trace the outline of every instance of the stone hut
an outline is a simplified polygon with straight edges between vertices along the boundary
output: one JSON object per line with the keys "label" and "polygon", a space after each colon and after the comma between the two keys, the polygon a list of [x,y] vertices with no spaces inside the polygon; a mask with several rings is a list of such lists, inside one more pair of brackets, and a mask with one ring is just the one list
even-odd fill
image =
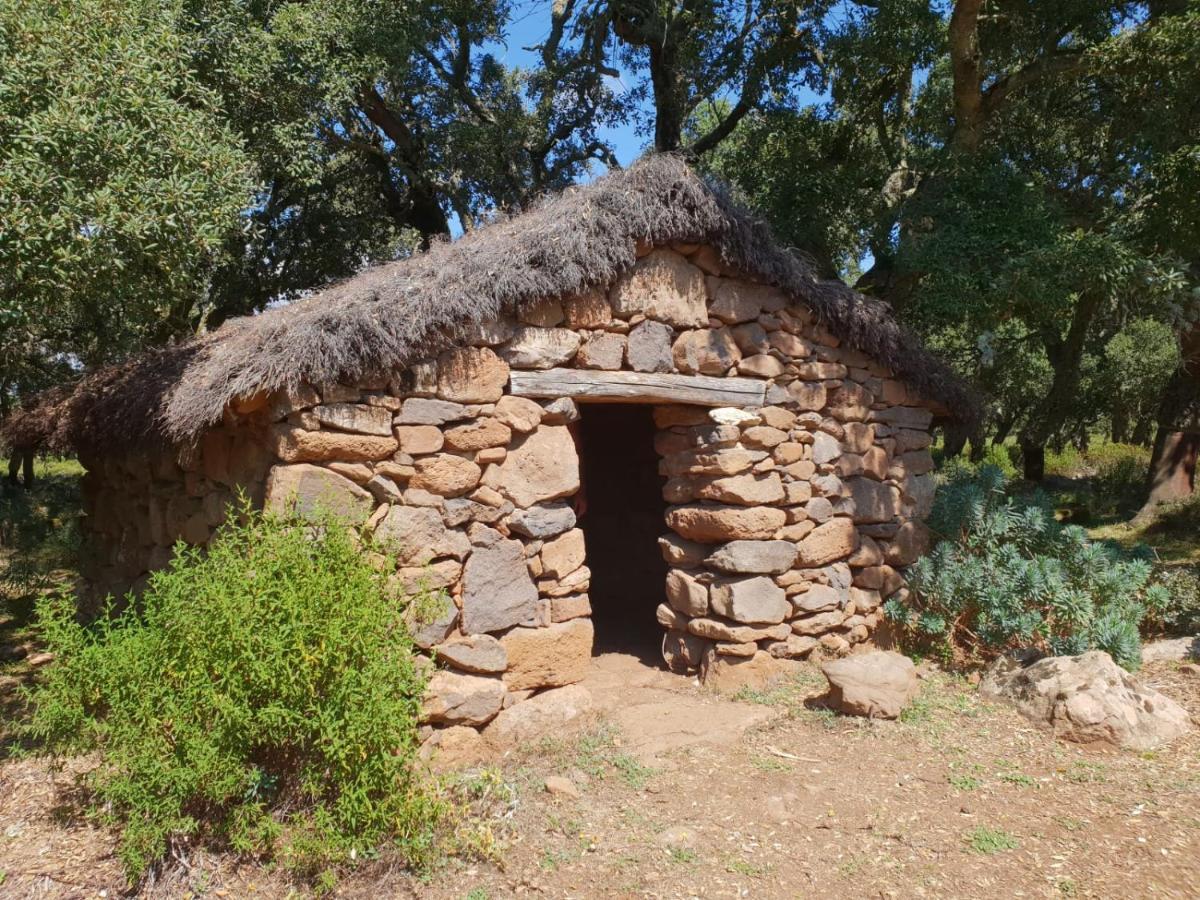
{"label": "stone hut", "polygon": [[435,674],[425,716],[433,725],[482,725],[512,703],[583,678],[596,647],[624,647],[708,679],[818,652],[837,655],[872,639],[885,598],[904,587],[900,570],[920,554],[933,490],[930,427],[934,418],[968,418],[972,397],[877,302],[815,277],[808,261],[777,246],[766,227],[674,156],[652,157],[410,259],[379,265],[290,305],[229,322],[211,334],[91,376],[53,404],[55,442],[74,447],[87,469],[85,529],[94,552],[90,578],[102,589],[123,589],[167,562],[174,541],[208,542],[238,488],[269,508],[331,509],[397,543],[402,583],[444,589],[441,615],[416,627],[418,642],[445,665]]}

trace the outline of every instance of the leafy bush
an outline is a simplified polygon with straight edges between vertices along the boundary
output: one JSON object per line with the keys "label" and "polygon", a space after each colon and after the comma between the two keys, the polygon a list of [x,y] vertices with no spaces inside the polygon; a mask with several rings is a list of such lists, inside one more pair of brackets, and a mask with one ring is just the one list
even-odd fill
{"label": "leafy bush", "polygon": [[430,847],[443,804],[414,766],[418,710],[424,684],[402,616],[405,611],[368,536],[327,520],[320,528],[243,509],[233,512],[208,551],[178,545],[170,568],[153,575],[143,596],[118,615],[110,609],[92,626],[79,625],[70,597],[44,600],[38,614],[48,648],[57,655],[44,684],[33,693],[34,712],[29,731],[54,755],[98,750],[99,765],[88,777],[95,812],[120,829],[119,855],[131,880],[142,877],[175,841],[203,840],[244,853],[278,854],[291,868],[310,876],[394,836],[405,859],[418,862]]}
{"label": "leafy bush", "polygon": [[976,477],[963,470],[952,474],[939,490],[929,524],[941,541],[908,571],[910,594],[889,599],[886,614],[920,640],[940,644],[946,653],[973,656],[1032,646],[1061,654],[1076,654],[1092,648],[1108,651],[1120,665],[1132,669],[1140,664],[1139,625],[1148,610],[1165,608],[1170,594],[1160,585],[1151,585],[1152,566],[1144,553],[1129,553],[1109,544],[1089,541],[1081,528],[1058,524],[1047,499],[1039,493],[1018,498],[1007,494],[1007,478],[996,468],[984,467]]}
{"label": "leafy bush", "polygon": [[1156,631],[1162,633],[1194,635],[1200,631],[1200,565],[1175,565],[1161,568],[1157,580],[1168,593],[1164,604],[1149,611],[1147,624]]}

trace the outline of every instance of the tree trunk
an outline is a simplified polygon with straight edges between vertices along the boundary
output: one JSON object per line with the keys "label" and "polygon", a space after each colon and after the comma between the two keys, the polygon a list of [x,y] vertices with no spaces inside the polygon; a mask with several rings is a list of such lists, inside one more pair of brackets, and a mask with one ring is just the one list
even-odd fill
{"label": "tree trunk", "polygon": [[1150,472],[1150,490],[1148,499],[1134,520],[1143,521],[1153,516],[1155,508],[1161,504],[1184,499],[1192,495],[1194,490],[1197,458],[1200,453],[1200,433],[1196,432],[1160,431],[1156,441]]}
{"label": "tree trunk", "polygon": [[1114,407],[1112,414],[1111,431],[1111,440],[1115,443],[1125,443],[1127,439],[1129,431],[1129,418],[1128,411],[1124,404],[1118,402]]}
{"label": "tree trunk", "polygon": [[970,435],[967,427],[957,423],[952,423],[945,426],[943,431],[944,435],[944,459],[956,458],[961,455]]}
{"label": "tree trunk", "polygon": [[1002,419],[998,421],[996,429],[991,439],[991,444],[994,446],[1003,445],[1007,439],[1012,429],[1016,423],[1016,416],[1006,419]]}
{"label": "tree trunk", "polygon": [[1131,438],[1131,443],[1141,446],[1151,446],[1151,436],[1153,432],[1153,416],[1148,414],[1141,417],[1134,428]]}
{"label": "tree trunk", "polygon": [[1019,441],[1023,457],[1024,477],[1035,482],[1043,480],[1045,472],[1045,446],[1052,437],[1059,433],[1063,423],[1075,403],[1080,379],[1080,366],[1089,329],[1101,303],[1102,296],[1096,292],[1087,292],[1077,301],[1066,336],[1062,338],[1053,325],[1048,325],[1043,334],[1043,341],[1053,372],[1052,382],[1046,394],[1035,407],[1020,434]]}

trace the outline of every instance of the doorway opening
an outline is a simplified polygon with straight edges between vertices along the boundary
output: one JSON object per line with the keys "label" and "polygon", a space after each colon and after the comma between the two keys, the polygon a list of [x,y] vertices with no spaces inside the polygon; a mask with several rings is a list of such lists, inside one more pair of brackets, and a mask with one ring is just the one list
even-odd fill
{"label": "doorway opening", "polygon": [[584,511],[578,522],[584,532],[591,578],[590,595],[595,636],[595,653],[618,652],[635,655],[646,664],[661,667],[662,630],[654,611],[664,599],[667,568],[657,541],[664,532],[666,507],[654,444],[656,431],[652,406],[628,404],[583,404],[580,432]]}

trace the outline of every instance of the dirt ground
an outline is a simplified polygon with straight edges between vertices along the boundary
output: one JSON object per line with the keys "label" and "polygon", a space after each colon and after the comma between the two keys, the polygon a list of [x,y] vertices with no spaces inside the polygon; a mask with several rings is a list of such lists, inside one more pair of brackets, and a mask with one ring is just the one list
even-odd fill
{"label": "dirt ground", "polygon": [[[687,679],[652,670],[630,657],[600,657],[588,685],[600,708],[596,718],[573,734],[550,737],[482,771],[461,776],[482,814],[471,835],[483,858],[450,858],[418,879],[381,859],[346,873],[334,890],[334,896],[479,900],[515,896],[558,898],[1025,897],[1200,897],[1200,732],[1154,754],[1107,751],[1057,742],[1010,710],[981,702],[970,683],[932,671],[924,680],[920,698],[898,723],[843,719],[808,704],[825,683],[815,668],[805,665],[781,688],[728,701],[711,697]],[[0,765],[0,897],[111,898],[125,893],[110,834],[64,816],[72,801],[70,772],[54,773],[42,762],[8,760]],[[141,895],[149,897],[289,897],[308,893],[269,867],[198,852],[175,858]],[[1200,716],[1200,679],[1168,661],[1147,664],[1141,677]],[[580,796],[546,791],[547,776],[566,776]]]}

